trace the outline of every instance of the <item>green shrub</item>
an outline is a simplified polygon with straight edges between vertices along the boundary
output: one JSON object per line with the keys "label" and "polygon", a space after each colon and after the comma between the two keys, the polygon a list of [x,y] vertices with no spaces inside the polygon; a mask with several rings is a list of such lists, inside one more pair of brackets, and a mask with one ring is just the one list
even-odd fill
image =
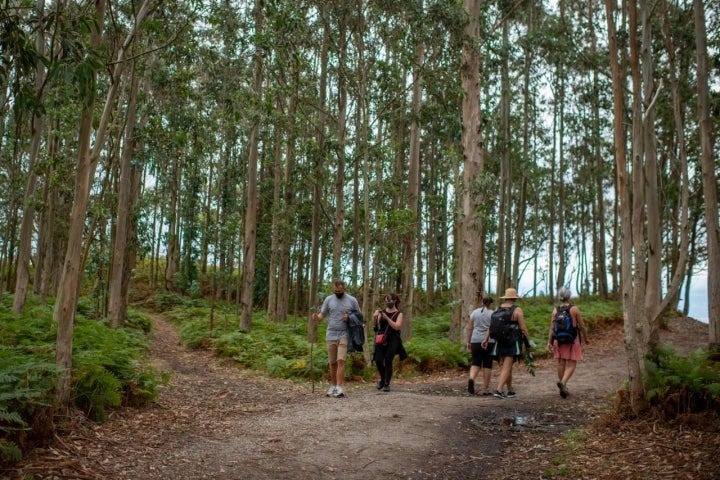
{"label": "green shrub", "polygon": [[679,356],[670,346],[663,346],[656,349],[649,354],[646,360],[646,375],[644,379],[651,405],[658,407],[665,417],[672,418],[681,414],[697,412],[708,410],[718,410],[720,406],[720,369],[717,362],[711,361],[709,352],[698,348],[687,357]]}
{"label": "green shrub", "polygon": [[[0,456],[7,460],[17,460],[24,446],[53,436],[54,389],[59,374],[55,362],[56,323],[52,319],[52,305],[38,305],[34,296],[29,296],[24,313],[18,315],[10,311],[11,302],[3,301],[0,307]],[[157,384],[161,381],[153,370],[142,366],[138,361],[147,349],[148,343],[145,333],[149,327],[149,320],[143,315],[132,313],[126,328],[110,329],[102,322],[76,315],[73,338],[73,367],[71,383],[71,394],[75,404],[95,419],[102,420],[106,417],[106,408],[121,404],[145,405],[157,398]]]}

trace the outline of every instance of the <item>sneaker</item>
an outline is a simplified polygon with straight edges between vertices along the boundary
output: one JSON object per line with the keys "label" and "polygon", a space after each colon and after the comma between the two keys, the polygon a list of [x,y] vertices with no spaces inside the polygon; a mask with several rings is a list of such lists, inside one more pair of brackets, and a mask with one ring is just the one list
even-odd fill
{"label": "sneaker", "polygon": [[345,395],[342,386],[338,385],[339,386],[336,386],[335,392],[331,395],[336,398],[344,397]]}
{"label": "sneaker", "polygon": [[331,397],[329,396],[334,396],[335,392],[336,392],[337,386],[333,385],[328,390],[327,389],[326,396]]}
{"label": "sneaker", "polygon": [[383,388],[385,385],[383,380],[380,380],[378,383],[376,388],[379,390],[383,389]]}
{"label": "sneaker", "polygon": [[567,389],[564,384],[560,381],[559,382],[558,380],[557,385],[560,391],[560,396],[563,398],[568,398],[566,397],[570,394],[569,393]]}
{"label": "sneaker", "polygon": [[468,387],[467,385],[468,392],[470,395],[474,395],[475,394],[474,381],[473,379],[468,379]]}
{"label": "sneaker", "polygon": [[383,386],[382,391],[385,392],[389,392],[390,390],[389,384],[388,386],[387,384]]}
{"label": "sneaker", "polygon": [[507,398],[505,394],[503,392],[496,390],[493,393],[494,396],[498,398],[505,399]]}
{"label": "sneaker", "polygon": [[483,396],[489,396],[494,394],[489,390],[484,390],[482,393]]}
{"label": "sneaker", "polygon": [[507,398],[512,398],[516,397],[516,392],[509,390],[506,395]]}

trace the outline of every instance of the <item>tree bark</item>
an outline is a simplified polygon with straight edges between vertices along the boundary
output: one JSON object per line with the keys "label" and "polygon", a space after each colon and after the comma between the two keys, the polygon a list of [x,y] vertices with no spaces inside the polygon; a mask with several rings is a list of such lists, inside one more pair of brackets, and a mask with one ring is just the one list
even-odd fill
{"label": "tree bark", "polygon": [[718,211],[717,173],[713,158],[712,134],[713,130],[710,108],[708,78],[708,65],[705,14],[702,0],[694,0],[693,4],[694,8],[697,67],[698,114],[700,129],[701,159],[703,193],[705,205],[705,219],[707,236],[708,268],[707,282],[708,292],[709,343],[712,348],[720,348],[720,229]]}
{"label": "tree bark", "polygon": [[[37,182],[36,166],[43,132],[44,116],[38,108],[33,110],[32,121],[32,134],[24,200],[20,233],[15,291],[12,309],[14,313],[19,313],[23,310],[27,296],[30,274],[30,263],[33,229],[35,216],[34,199]],[[35,95],[38,105],[42,104],[45,79],[45,65],[39,60],[36,67]],[[38,28],[36,34],[36,48],[38,56],[44,56],[45,50],[44,28]],[[44,0],[38,0],[36,7],[36,14],[39,19],[44,19]]]}
{"label": "tree bark", "polygon": [[460,231],[461,259],[459,265],[461,272],[460,278],[461,304],[459,331],[451,332],[451,340],[465,340],[466,330],[462,326],[467,324],[469,316],[477,301],[484,294],[483,273],[478,271],[478,256],[483,254],[479,249],[479,239],[484,235],[482,218],[478,213],[478,208],[482,201],[475,185],[483,171],[484,153],[482,130],[482,122],[479,109],[480,58],[477,49],[480,34],[479,27],[480,4],[479,0],[464,0],[463,5],[469,17],[469,22],[465,28],[465,43],[462,50],[461,77],[462,88],[465,93],[462,103],[462,114],[463,124],[462,135],[463,155],[462,204]]}
{"label": "tree bark", "polygon": [[258,164],[260,111],[262,102],[263,58],[263,50],[259,41],[262,34],[264,21],[263,10],[264,0],[255,0],[255,29],[257,37],[256,50],[254,62],[254,72],[253,91],[255,95],[255,105],[257,117],[251,131],[249,141],[249,153],[247,177],[247,208],[245,214],[245,223],[243,277],[241,300],[241,312],[240,329],[246,331],[250,330],[252,319],[257,235],[257,219],[258,211],[257,178]]}

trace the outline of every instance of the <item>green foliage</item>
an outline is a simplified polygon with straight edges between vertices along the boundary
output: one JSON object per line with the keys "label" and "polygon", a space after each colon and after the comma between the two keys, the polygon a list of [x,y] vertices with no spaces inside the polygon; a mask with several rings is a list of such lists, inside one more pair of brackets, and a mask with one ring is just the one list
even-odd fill
{"label": "green foliage", "polygon": [[468,356],[457,343],[451,342],[445,338],[432,337],[426,338],[417,336],[410,341],[406,343],[405,347],[408,352],[408,359],[415,365],[416,369],[422,372],[427,372],[449,368],[468,367]]}
{"label": "green foliage", "polygon": [[[181,342],[186,347],[211,349],[219,356],[233,359],[240,367],[256,370],[281,378],[318,378],[327,371],[328,363],[324,340],[325,330],[321,324],[318,331],[319,337],[311,357],[306,337],[306,318],[301,318],[282,324],[268,322],[264,311],[254,312],[250,332],[238,331],[239,315],[228,304],[217,303],[213,332],[208,331],[210,310],[207,303],[198,300],[191,303],[186,302],[164,313],[167,318],[180,325]],[[448,340],[452,311],[451,307],[416,315],[413,320],[413,338],[404,344],[409,355],[402,368],[405,373],[416,371],[427,372],[441,369],[464,368],[469,367],[469,354],[459,344]],[[548,298],[523,299],[521,304],[532,339],[539,345],[545,345],[553,304]],[[580,303],[587,323],[591,326],[596,322],[592,315],[600,315],[604,318],[622,318],[621,308],[613,302],[583,299]],[[347,375],[368,378],[372,375],[372,365],[366,365],[361,354],[353,354],[346,363]],[[534,358],[546,356],[547,352],[543,348],[526,352],[526,365],[530,373],[534,375]]]}
{"label": "green foliage", "polygon": [[48,356],[40,354],[39,358],[31,348],[23,347],[13,347],[2,345],[0,349],[0,459],[4,461],[16,461],[21,459],[22,452],[18,444],[22,442],[29,429],[29,425],[35,424],[35,418],[47,416],[44,411],[52,408],[52,391],[58,371],[55,365],[41,358]]}
{"label": "green foliage", "polygon": [[666,417],[672,418],[678,415],[720,408],[720,369],[717,362],[712,360],[708,351],[697,349],[686,357],[680,356],[667,345],[656,349],[649,354],[646,360],[646,376],[644,380],[650,402],[661,410]]}
{"label": "green foliage", "polygon": [[[10,303],[3,302],[0,308],[0,456],[5,460],[18,460],[24,445],[51,436],[53,431],[54,391],[58,373],[55,361],[56,324],[52,319],[52,305],[37,305],[35,297],[29,296],[25,312],[19,315],[10,312]],[[77,315],[75,319],[72,382],[72,394],[75,404],[96,420],[105,420],[107,408],[123,404],[137,406],[145,405],[156,399],[159,380],[156,372],[139,364],[138,360],[146,351],[148,344],[145,333],[149,328],[149,318],[134,311],[128,317],[127,328],[110,329],[104,323]]]}

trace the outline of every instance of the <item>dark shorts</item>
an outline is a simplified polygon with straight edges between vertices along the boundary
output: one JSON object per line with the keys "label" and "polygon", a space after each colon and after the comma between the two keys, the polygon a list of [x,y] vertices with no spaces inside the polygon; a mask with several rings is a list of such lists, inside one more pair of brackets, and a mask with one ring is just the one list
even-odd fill
{"label": "dark shorts", "polygon": [[471,365],[483,368],[491,368],[494,357],[493,358],[492,352],[493,344],[488,344],[488,348],[482,348],[482,343],[471,343],[471,354],[472,358]]}
{"label": "dark shorts", "polygon": [[522,342],[519,340],[504,344],[497,341],[494,346],[495,347],[489,346],[492,350],[493,355],[500,359],[509,356],[515,357],[516,362],[522,358]]}

